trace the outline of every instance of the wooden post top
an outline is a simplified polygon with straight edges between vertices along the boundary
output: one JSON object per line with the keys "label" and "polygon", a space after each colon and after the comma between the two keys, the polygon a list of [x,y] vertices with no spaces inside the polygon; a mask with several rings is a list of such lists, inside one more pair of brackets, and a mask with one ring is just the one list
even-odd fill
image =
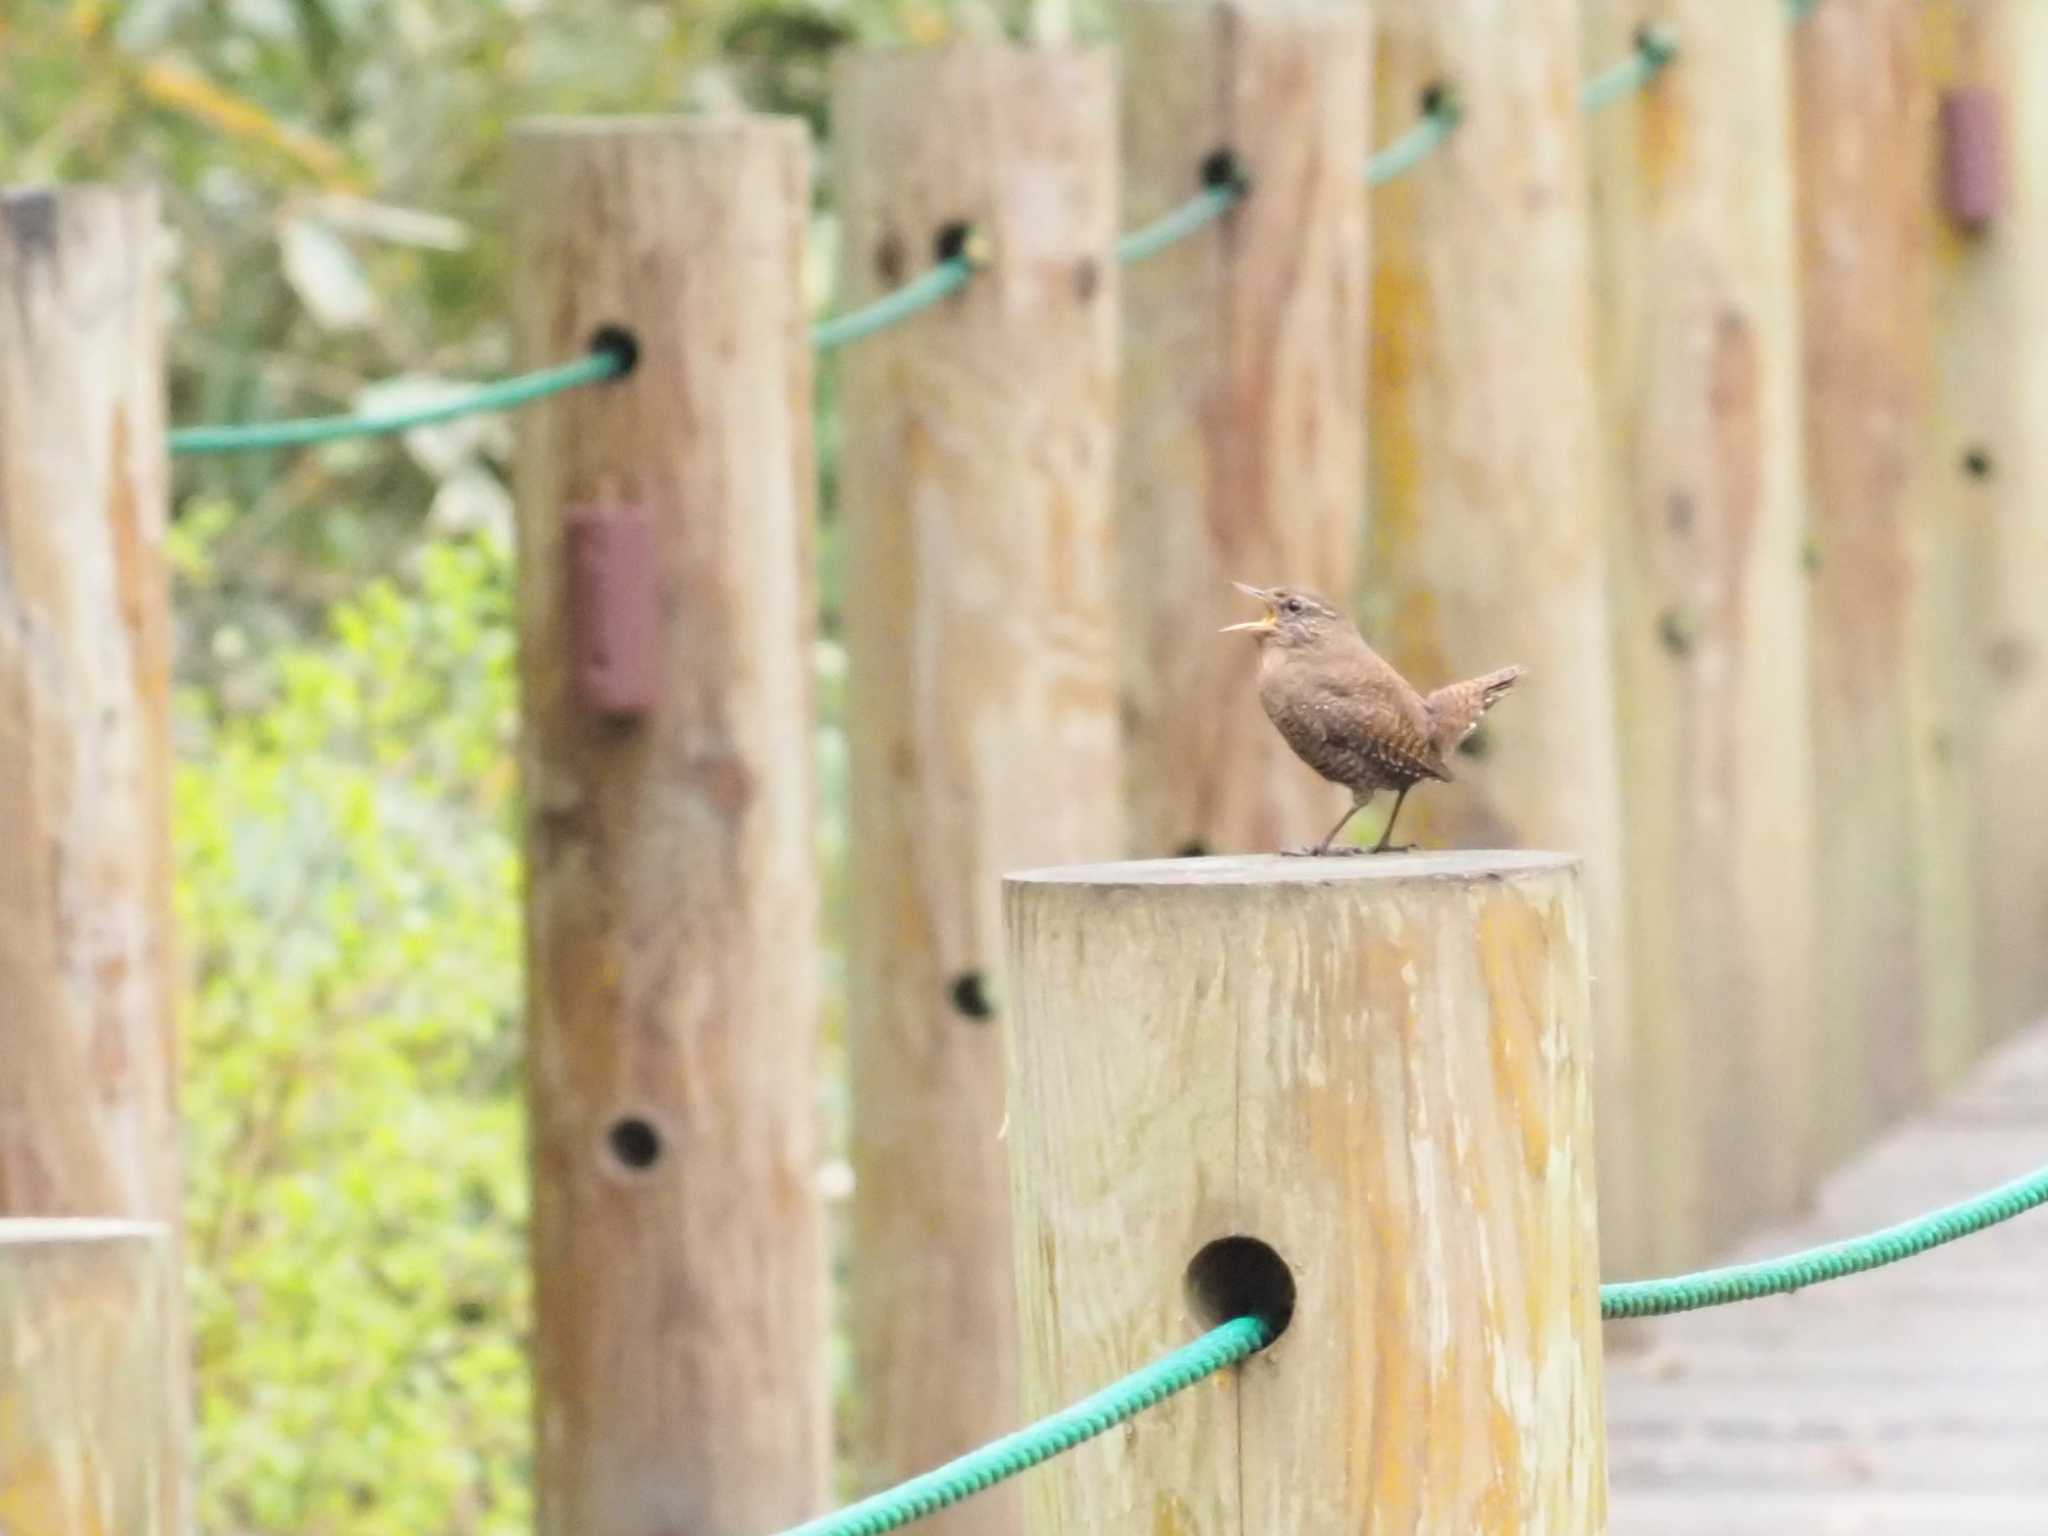
{"label": "wooden post top", "polygon": [[1246,1368],[1095,1455],[1045,1468],[1029,1491],[1033,1536],[1074,1536],[1106,1530],[1309,1532],[1595,1533],[1604,1529],[1589,991],[1578,858],[1558,852],[1472,849],[1378,857],[1201,857],[1033,871],[1009,878],[1003,1037],[1012,1064],[1006,1144],[1012,1157],[1024,1414],[1044,1413],[1228,1316],[1286,1317],[1285,1333]]}
{"label": "wooden post top", "polygon": [[1480,881],[1577,868],[1580,856],[1561,852],[1511,849],[1435,850],[1401,854],[1307,857],[1266,854],[1123,861],[1022,870],[1005,875],[1006,885],[1082,885],[1109,888],[1144,887],[1311,885],[1450,880]]}
{"label": "wooden post top", "polygon": [[139,1238],[151,1240],[168,1239],[169,1229],[167,1223],[126,1219],[37,1217],[33,1218],[0,1218],[0,1247],[67,1244]]}

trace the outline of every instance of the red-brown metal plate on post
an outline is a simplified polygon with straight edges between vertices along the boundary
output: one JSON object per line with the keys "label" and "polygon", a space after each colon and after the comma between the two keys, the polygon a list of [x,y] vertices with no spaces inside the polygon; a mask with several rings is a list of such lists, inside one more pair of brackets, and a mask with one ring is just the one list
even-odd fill
{"label": "red-brown metal plate on post", "polygon": [[1956,88],[1944,92],[1940,103],[1941,179],[1944,208],[1954,223],[1971,230],[1984,228],[2002,212],[2006,189],[2005,154],[2001,101],[1994,91],[1983,88]]}
{"label": "red-brown metal plate on post", "polygon": [[578,508],[569,514],[565,528],[569,577],[569,626],[574,684],[581,702],[589,709],[613,719],[637,719],[655,707],[659,680],[660,602],[657,558],[651,520],[639,507],[613,504]]}

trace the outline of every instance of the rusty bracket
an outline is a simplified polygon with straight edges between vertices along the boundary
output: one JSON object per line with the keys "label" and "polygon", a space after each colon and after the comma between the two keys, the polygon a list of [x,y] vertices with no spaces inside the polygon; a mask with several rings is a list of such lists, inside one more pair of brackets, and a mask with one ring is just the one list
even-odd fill
{"label": "rusty bracket", "polygon": [[1939,107],[1941,192],[1944,209],[1953,223],[1975,232],[1992,223],[2003,211],[2006,193],[2006,169],[2002,103],[1996,92],[1983,87],[1949,89],[1942,94]]}
{"label": "rusty bracket", "polygon": [[574,689],[586,708],[614,720],[640,719],[653,709],[658,695],[661,621],[657,557],[651,520],[638,505],[598,504],[572,509],[565,526],[568,573],[568,628]]}

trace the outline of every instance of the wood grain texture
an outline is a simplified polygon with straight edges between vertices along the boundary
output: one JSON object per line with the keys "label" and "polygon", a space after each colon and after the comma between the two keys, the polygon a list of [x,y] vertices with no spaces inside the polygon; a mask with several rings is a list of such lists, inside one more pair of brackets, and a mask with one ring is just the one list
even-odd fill
{"label": "wood grain texture", "polygon": [[1634,1180],[1641,1167],[1622,881],[1621,798],[1607,569],[1606,495],[1594,385],[1586,149],[1575,94],[1581,69],[1577,0],[1543,0],[1506,8],[1479,0],[1383,0],[1376,12],[1375,142],[1385,143],[1413,124],[1432,85],[1449,85],[1466,108],[1459,129],[1424,168],[1375,194],[1366,630],[1400,670],[1423,689],[1512,662],[1528,668],[1514,695],[1489,716],[1454,763],[1455,789],[1415,796],[1409,832],[1428,845],[1572,848],[1584,858],[1594,1003],[1602,1250],[1611,1266],[1635,1272],[1650,1260]]}
{"label": "wood grain texture", "polygon": [[1299,1295],[1290,1330],[1237,1372],[1168,1401],[1137,1426],[1053,1462],[1026,1489],[1034,1536],[1089,1532],[1348,1531],[1593,1536],[1606,1530],[1585,929],[1574,860],[1546,853],[1492,852],[1320,860],[1270,858],[1162,861],[1021,873],[1004,882],[1014,1008],[1006,1021],[1026,1413],[1043,1413],[1189,1338],[1208,1321],[1193,1314],[1181,1280],[1190,1258],[1213,1239],[1244,1234],[1271,1244],[1291,1267]]}
{"label": "wood grain texture", "polygon": [[166,1412],[166,1362],[176,1357],[165,1335],[176,1326],[177,1242],[170,1227],[153,1221],[0,1218],[0,1529],[12,1536],[176,1536],[182,1529],[181,1429],[177,1416]]}
{"label": "wood grain texture", "polygon": [[[1099,51],[1036,52],[969,43],[930,53],[843,56],[834,83],[844,301],[856,304],[924,268],[944,225],[970,220],[988,237],[994,261],[962,294],[845,354],[841,383],[852,804],[849,944],[854,1193],[850,1301],[861,1412],[852,1437],[861,1488],[905,1477],[1015,1427],[1016,1404],[1001,1052],[988,1016],[1003,1009],[998,874],[1028,862],[1112,855],[1121,845],[1110,589],[1117,273],[1111,260],[1117,168],[1110,59]],[[1012,1531],[1015,1495],[1005,1488],[933,1519],[933,1531]]]}
{"label": "wood grain texture", "polygon": [[1652,85],[1598,116],[1593,130],[1601,366],[1611,463],[1611,552],[1637,1067],[1657,1268],[1701,1261],[1736,1231],[1793,1207],[1812,1185],[1819,1050],[1815,945],[1814,828],[1798,320],[1784,9],[1780,0],[1587,0],[1589,58],[1625,59],[1638,24],[1655,17],[1674,24],[1684,52]]}
{"label": "wood grain texture", "polygon": [[1918,0],[1829,0],[1792,33],[1803,314],[1805,439],[1814,551],[1812,597],[1824,1080],[1821,1155],[1831,1163],[1917,1102],[1971,1058],[1974,1021],[1963,764],[1954,749],[1964,691],[1944,642],[1956,604],[1938,585],[1949,573],[1934,547],[1943,506],[1933,486],[1930,427],[1933,96],[1924,64]]}
{"label": "wood grain texture", "polygon": [[[158,202],[149,190],[79,186],[0,193],[0,824],[8,831],[0,878],[0,1215],[141,1217],[182,1227],[169,828],[169,572],[164,552],[167,501]],[[189,1372],[181,1309],[175,1305],[161,1335],[168,1362],[154,1375],[174,1427],[188,1419]],[[174,1428],[171,1455],[183,1466],[183,1430]]]}
{"label": "wood grain texture", "polygon": [[168,835],[168,569],[163,557],[166,495],[156,200],[149,193],[82,187],[0,195],[0,822],[9,828],[6,878],[0,880],[0,1040],[10,1070],[0,1075],[0,1210],[16,1214],[175,1217],[179,1204]]}
{"label": "wood grain texture", "polygon": [[2048,800],[2041,794],[2042,764],[2048,757],[2048,470],[2048,444],[2039,427],[2048,416],[2048,287],[2040,278],[2048,254],[2048,9],[2030,0],[1932,0],[1921,8],[1934,87],[1986,87],[2000,98],[2006,156],[2006,211],[1978,234],[1939,222],[1934,257],[1935,377],[1934,463],[1948,521],[1942,526],[1964,582],[1959,748],[1970,775],[1975,826],[1952,829],[1970,840],[1981,1013],[1987,1033],[2000,1036],[2040,1016],[2048,1000]]}
{"label": "wood grain texture", "polygon": [[1124,8],[1124,226],[1155,219],[1196,193],[1203,158],[1218,147],[1233,150],[1252,180],[1251,196],[1223,221],[1129,270],[1125,277],[1124,398],[1118,443],[1118,609],[1131,849],[1142,855],[1269,850],[1318,838],[1348,800],[1294,759],[1255,705],[1256,648],[1214,631],[1257,614],[1229,583],[1307,587],[1346,609],[1355,577],[1364,468],[1364,370],[1366,307],[1367,12],[1360,6],[1135,0]]}
{"label": "wood grain texture", "polygon": [[[519,324],[531,365],[575,355],[602,324],[628,326],[640,343],[639,367],[627,380],[561,397],[522,416],[519,476],[537,1380],[539,1530],[568,1536],[753,1536],[813,1513],[825,1495],[827,1456],[825,1293],[816,1094],[818,884],[811,758],[812,522],[811,364],[799,267],[810,193],[804,132],[794,121],[737,118],[531,123],[515,137]],[[578,701],[566,625],[565,517],[595,503],[641,505],[653,524],[661,611],[658,702],[638,724],[607,723]]]}

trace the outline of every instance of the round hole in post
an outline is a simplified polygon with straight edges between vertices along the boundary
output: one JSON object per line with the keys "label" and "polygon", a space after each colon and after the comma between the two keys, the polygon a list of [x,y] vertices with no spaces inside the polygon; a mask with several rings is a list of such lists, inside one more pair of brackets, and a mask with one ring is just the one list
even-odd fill
{"label": "round hole in post", "polygon": [[1659,68],[1669,63],[1678,55],[1678,37],[1670,27],[1653,19],[1644,21],[1633,34],[1634,49],[1649,63]]}
{"label": "round hole in post", "polygon": [[1429,82],[1421,91],[1418,100],[1419,113],[1424,119],[1439,120],[1455,126],[1463,117],[1463,103],[1454,86],[1448,81],[1439,79]]}
{"label": "round hole in post", "polygon": [[1291,1322],[1296,1302],[1296,1286],[1291,1269],[1275,1249],[1255,1237],[1236,1235],[1211,1241],[1197,1252],[1186,1268],[1185,1283],[1189,1306],[1205,1328],[1213,1328],[1238,1317],[1256,1316],[1266,1323],[1274,1340],[1284,1333]]}
{"label": "round hole in post", "polygon": [[904,248],[902,239],[895,231],[889,231],[878,241],[874,259],[876,276],[884,285],[895,286],[902,281],[904,274]]}
{"label": "round hole in post", "polygon": [[953,981],[949,990],[952,1006],[964,1018],[976,1021],[985,1021],[993,1017],[994,1009],[988,996],[983,974],[976,969],[960,973]]}
{"label": "round hole in post", "polygon": [[619,361],[618,371],[612,377],[615,381],[633,373],[639,361],[640,347],[637,338],[629,328],[615,324],[607,324],[598,328],[592,335],[589,345],[591,352],[613,356]]}
{"label": "round hole in post", "polygon": [[949,262],[965,256],[972,260],[975,255],[976,228],[970,221],[954,220],[941,225],[934,237],[934,256],[939,263]]}
{"label": "round hole in post", "polygon": [[1982,444],[1973,444],[1965,450],[1961,462],[1964,473],[1972,479],[1989,479],[1994,466],[1990,450]]}
{"label": "round hole in post", "polygon": [[618,1166],[631,1172],[643,1172],[651,1168],[660,1160],[663,1150],[661,1134],[649,1120],[636,1116],[625,1116],[613,1121],[606,1133],[606,1145]]}
{"label": "round hole in post", "polygon": [[1674,607],[1665,610],[1660,616],[1657,627],[1659,638],[1666,650],[1674,656],[1683,657],[1690,654],[1698,641],[1700,625],[1698,615],[1690,608]]}
{"label": "round hole in post", "polygon": [[1208,189],[1232,189],[1242,194],[1250,191],[1251,179],[1245,166],[1234,150],[1227,147],[1219,147],[1205,156],[1201,163],[1199,175],[1201,185]]}

